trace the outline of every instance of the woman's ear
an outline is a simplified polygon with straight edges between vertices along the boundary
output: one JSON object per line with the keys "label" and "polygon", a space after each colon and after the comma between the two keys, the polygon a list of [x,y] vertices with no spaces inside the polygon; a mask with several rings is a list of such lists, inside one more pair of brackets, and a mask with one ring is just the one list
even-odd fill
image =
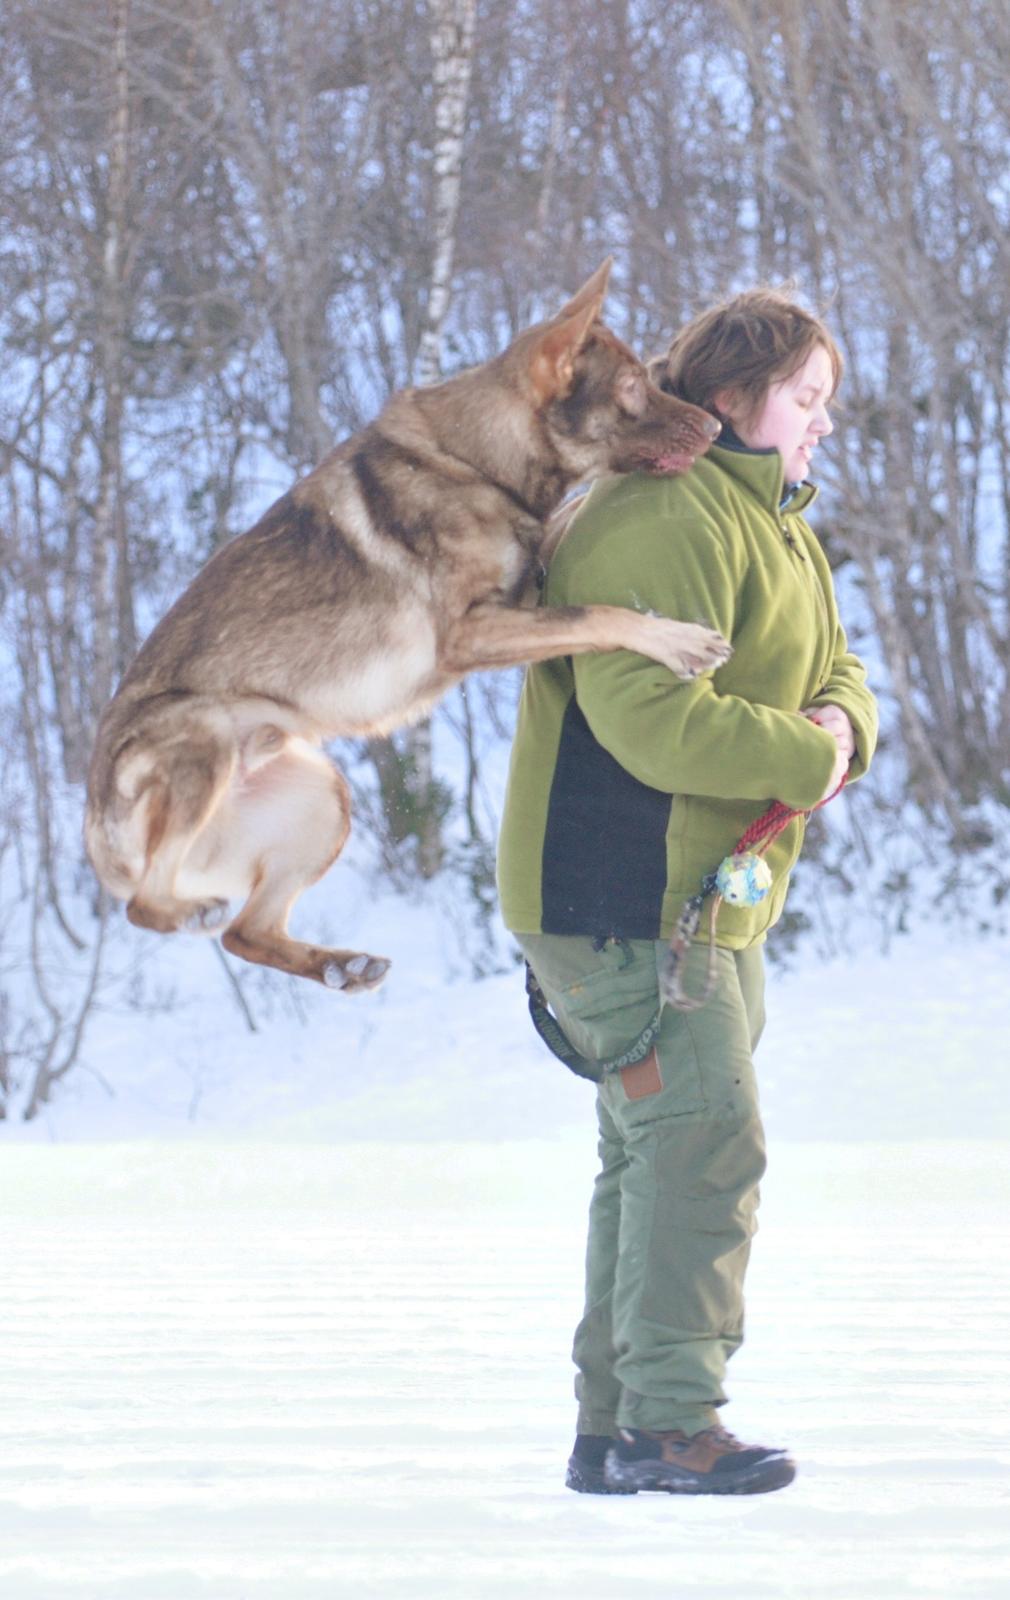
{"label": "woman's ear", "polygon": [[665,353],[647,359],[645,363],[646,370],[649,380],[657,387],[661,388],[667,372],[667,357]]}
{"label": "woman's ear", "polygon": [[738,408],[740,396],[738,391],[730,388],[717,391],[711,398],[706,408],[715,412],[721,421],[732,423],[734,410]]}

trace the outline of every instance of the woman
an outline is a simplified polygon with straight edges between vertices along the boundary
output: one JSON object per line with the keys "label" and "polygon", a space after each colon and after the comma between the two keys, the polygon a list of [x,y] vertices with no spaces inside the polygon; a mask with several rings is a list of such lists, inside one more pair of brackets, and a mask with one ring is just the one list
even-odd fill
{"label": "woman", "polygon": [[[805,811],[868,768],[876,738],[875,703],[839,622],[829,566],[803,515],[817,492],[806,480],[814,452],[833,429],[828,410],[842,372],[841,356],[826,326],[781,292],[761,288],[739,295],[688,323],[651,371],[662,388],[717,415],[724,429],[709,453],[682,478],[629,475],[595,484],[553,561],[544,592],[549,604],[616,603],[712,625],[733,642],[733,658],[713,674],[683,683],[647,659],[625,652],[552,661],[528,670],[512,756],[499,859],[501,908],[572,1047],[593,1062],[612,1061],[646,1030],[658,1007],[658,974],[682,906],[774,798]],[[716,927],[717,987],[699,1011],[664,1009],[654,1049],[635,1065],[604,1072],[597,1086],[601,1166],[590,1209],[585,1313],[575,1334],[577,1435],[565,1482],[579,1492],[756,1493],[788,1484],[796,1470],[784,1449],[742,1445],[719,1422],[726,1362],[742,1340],[744,1279],[765,1156],[752,1058],[763,1024],[762,941],[781,913],[805,826],[797,817],[766,852],[773,888],[755,907],[722,905]],[[707,927],[681,963],[684,988],[702,990],[709,958]]]}

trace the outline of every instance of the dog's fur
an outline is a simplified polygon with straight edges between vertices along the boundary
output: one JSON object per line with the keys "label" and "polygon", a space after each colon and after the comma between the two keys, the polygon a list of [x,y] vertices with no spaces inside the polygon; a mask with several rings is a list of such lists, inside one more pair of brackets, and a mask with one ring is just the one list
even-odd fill
{"label": "dog's fur", "polygon": [[709,415],[658,391],[630,350],[598,321],[610,265],[607,261],[553,320],[526,331],[500,357],[438,385],[396,393],[377,420],[346,441],[269,510],[254,528],[219,550],[148,638],[101,721],[89,777],[85,842],[100,882],[127,903],[131,922],[157,931],[219,931],[229,952],[348,992],[376,987],[390,964],[382,958],[294,941],[286,932],[291,905],[336,860],[350,830],[348,785],[319,748],[327,737],[385,733],[420,717],[468,672],[622,647],[648,655],[685,678],[722,663],[730,649],[710,630],[611,606],[535,608],[536,579],[567,519],[548,521],[572,485],[607,472],[687,470],[719,430]]}

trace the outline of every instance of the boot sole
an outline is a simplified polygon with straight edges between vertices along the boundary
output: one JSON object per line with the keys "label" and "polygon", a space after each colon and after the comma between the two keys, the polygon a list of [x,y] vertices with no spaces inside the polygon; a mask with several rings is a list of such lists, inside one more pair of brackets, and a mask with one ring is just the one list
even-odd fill
{"label": "boot sole", "polygon": [[625,1493],[652,1490],[675,1494],[698,1495],[737,1495],[770,1492],[787,1486],[796,1476],[796,1464],[786,1456],[771,1459],[733,1473],[705,1474],[679,1473],[668,1465],[649,1461],[623,1462],[610,1455],[604,1469],[605,1482],[614,1490]]}
{"label": "boot sole", "polygon": [[572,1458],[568,1463],[565,1478],[565,1486],[576,1493],[607,1495],[622,1495],[633,1494],[637,1492],[635,1488],[616,1485],[607,1482],[603,1468],[594,1468]]}

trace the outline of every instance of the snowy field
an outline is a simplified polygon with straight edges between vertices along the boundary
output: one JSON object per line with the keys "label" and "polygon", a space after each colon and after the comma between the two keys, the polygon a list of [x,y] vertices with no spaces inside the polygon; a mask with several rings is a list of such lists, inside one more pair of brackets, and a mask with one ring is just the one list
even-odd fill
{"label": "snowy field", "polygon": [[735,1365],[730,1423],[744,1436],[792,1444],[802,1467],[795,1485],[776,1495],[729,1502],[577,1497],[561,1486],[572,1422],[568,1341],[578,1306],[583,1214],[593,1158],[585,1140],[569,1134],[540,1142],[311,1145],[184,1143],[10,1147],[3,1164],[6,1301],[0,1341],[4,1449],[0,1458],[0,1591],[7,1600],[307,1600],[659,1596],[680,1600],[869,1600],[1010,1595],[1010,1274],[1006,1246],[1010,1146],[1001,1142],[789,1145],[775,1147],[750,1282],[750,1339]]}
{"label": "snowy field", "polygon": [[568,1348],[580,1306],[584,1221],[595,1161],[591,1090],[544,1053],[526,1018],[518,971],[475,984],[450,980],[446,943],[427,911],[370,902],[365,887],[340,922],[396,962],[383,990],[356,1002],[315,991],[254,997],[257,1032],[249,1033],[207,946],[139,941],[142,1017],[107,1002],[88,1035],[81,1067],[39,1121],[0,1129],[5,1291],[0,1330],[0,1596],[6,1600],[605,1600],[629,1595],[668,1600],[1009,1600],[1010,1584],[1010,993],[1007,943],[966,944],[942,930],[897,942],[886,960],[868,943],[828,964],[807,957],[769,979],[770,1024],[757,1058],[772,1155],[748,1292],[749,1340],[733,1366],[728,1424],[744,1438],[790,1445],[801,1464],[797,1483],[779,1494],[736,1501],[578,1497],[562,1487],[574,1416]]}

